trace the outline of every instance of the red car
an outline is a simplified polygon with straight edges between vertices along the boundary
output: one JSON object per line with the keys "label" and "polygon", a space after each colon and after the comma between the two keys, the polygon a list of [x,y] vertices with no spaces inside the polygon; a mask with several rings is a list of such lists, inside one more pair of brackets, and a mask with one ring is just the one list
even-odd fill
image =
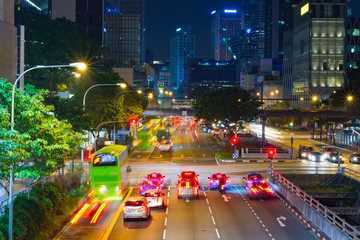
{"label": "red car", "polygon": [[182,182],[183,181],[192,181],[196,183],[197,185],[198,183],[198,176],[200,176],[193,171],[182,171],[181,174],[178,179],[178,183]]}

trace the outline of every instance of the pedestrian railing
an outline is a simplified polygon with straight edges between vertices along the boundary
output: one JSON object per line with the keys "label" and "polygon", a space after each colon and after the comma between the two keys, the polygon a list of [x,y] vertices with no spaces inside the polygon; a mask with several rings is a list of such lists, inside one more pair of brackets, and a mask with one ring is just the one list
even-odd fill
{"label": "pedestrian railing", "polygon": [[335,213],[327,208],[327,207],[323,205],[318,201],[313,198],[305,192],[284,177],[272,168],[268,168],[268,175],[274,178],[278,181],[285,187],[294,193],[303,200],[309,205],[316,210],[327,219],[338,227],[342,231],[349,235],[353,239],[359,239],[360,233],[356,228],[349,224]]}
{"label": "pedestrian railing", "polygon": [[338,167],[317,166],[276,166],[275,169],[283,174],[333,174],[340,173],[341,169],[340,168],[340,171]]}

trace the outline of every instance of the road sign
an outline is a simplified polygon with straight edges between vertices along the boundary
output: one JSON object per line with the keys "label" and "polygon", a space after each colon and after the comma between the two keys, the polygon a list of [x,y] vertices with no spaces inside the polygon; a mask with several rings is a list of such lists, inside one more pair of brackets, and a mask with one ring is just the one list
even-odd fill
{"label": "road sign", "polygon": [[90,151],[92,150],[92,144],[87,144],[87,150]]}
{"label": "road sign", "polygon": [[187,111],[182,111],[182,116],[187,116]]}
{"label": "road sign", "polygon": [[290,135],[290,137],[294,137],[294,132],[291,132]]}
{"label": "road sign", "polygon": [[237,159],[238,157],[239,156],[235,153],[233,153],[233,159]]}

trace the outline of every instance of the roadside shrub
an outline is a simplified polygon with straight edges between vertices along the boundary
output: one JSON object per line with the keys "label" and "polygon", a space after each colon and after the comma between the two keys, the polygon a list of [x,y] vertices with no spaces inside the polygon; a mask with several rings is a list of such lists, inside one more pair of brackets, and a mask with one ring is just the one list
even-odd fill
{"label": "roadside shrub", "polygon": [[232,159],[232,153],[228,151],[223,150],[223,151],[218,152],[216,153],[216,157],[219,159]]}
{"label": "roadside shrub", "polygon": [[64,178],[62,175],[55,178],[55,183],[63,187],[66,191],[70,191],[81,186],[81,178],[83,174],[84,170],[82,169],[81,164],[75,164],[74,167],[74,171],[71,171],[72,167],[72,165],[71,163],[70,170],[66,172]]}

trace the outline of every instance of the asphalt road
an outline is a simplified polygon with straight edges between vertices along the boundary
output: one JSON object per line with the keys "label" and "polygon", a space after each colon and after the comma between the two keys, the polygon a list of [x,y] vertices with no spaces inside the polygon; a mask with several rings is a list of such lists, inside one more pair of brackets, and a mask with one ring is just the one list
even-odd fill
{"label": "asphalt road", "polygon": [[[191,240],[196,239],[237,239],[316,239],[311,230],[283,205],[280,199],[250,200],[241,186],[242,177],[253,171],[259,172],[266,176],[266,170],[269,163],[219,164],[214,157],[215,153],[223,148],[217,137],[197,131],[186,124],[180,124],[173,135],[174,146],[172,152],[161,152],[153,147],[149,150],[137,149],[130,155],[130,163],[132,170],[130,174],[131,187],[127,196],[138,196],[138,186],[147,174],[154,171],[162,172],[165,176],[166,186],[163,190],[166,197],[166,209],[153,209],[151,213],[152,217],[147,221],[131,221],[123,223],[122,202],[118,201],[108,202],[95,225],[89,223],[102,203],[92,204],[76,224],[67,224],[55,239],[120,239],[124,240],[147,239]],[[195,170],[199,175],[199,180],[201,185],[200,198],[195,200],[177,199],[176,192],[177,175],[184,170]],[[217,172],[227,173],[231,180],[231,190],[224,195],[208,189],[208,176]],[[304,166],[308,164],[316,166],[316,163],[299,162],[291,163],[274,163],[275,168],[279,166]]]}

